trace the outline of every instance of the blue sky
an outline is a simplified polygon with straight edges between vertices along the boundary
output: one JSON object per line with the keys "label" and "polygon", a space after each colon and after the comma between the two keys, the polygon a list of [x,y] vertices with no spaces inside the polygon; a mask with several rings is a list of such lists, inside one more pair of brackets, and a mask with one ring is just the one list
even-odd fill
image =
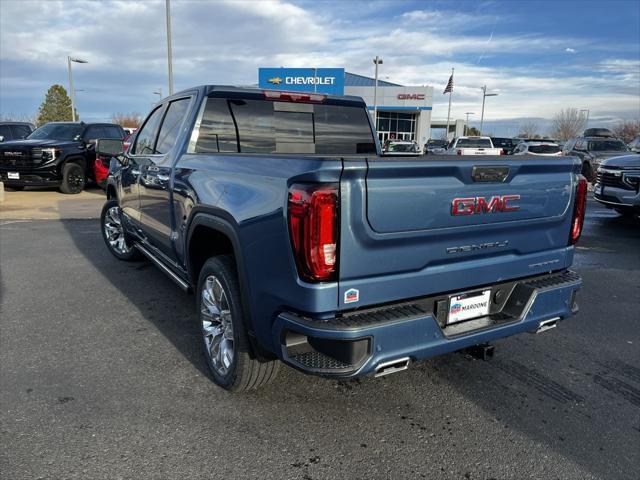
{"label": "blue sky", "polygon": [[[174,78],[176,90],[203,83],[255,84],[258,66],[299,66],[342,67],[357,74],[372,75],[374,55],[384,57],[381,78],[402,84],[435,86],[433,118],[446,117],[446,97],[441,94],[452,66],[456,69],[452,114],[461,119],[466,111],[480,112],[480,87],[484,84],[499,96],[488,99],[486,121],[497,134],[515,134],[518,124],[533,118],[544,132],[556,111],[568,107],[590,110],[591,123],[609,125],[622,119],[640,118],[640,0],[605,1],[382,1],[190,1],[172,0],[174,63]],[[88,59],[90,64],[73,66],[75,79],[78,111],[84,120],[108,119],[115,112],[147,112],[157,96],[152,93],[160,87],[167,93],[164,1],[37,1],[0,0],[0,114],[34,115],[49,85],[59,83],[68,87],[66,57],[70,54]]]}

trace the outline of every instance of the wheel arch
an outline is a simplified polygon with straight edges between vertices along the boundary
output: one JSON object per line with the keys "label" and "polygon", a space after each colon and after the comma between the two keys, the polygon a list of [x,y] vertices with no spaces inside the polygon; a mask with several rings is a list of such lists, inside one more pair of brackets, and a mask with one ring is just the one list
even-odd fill
{"label": "wheel arch", "polygon": [[244,259],[238,234],[232,223],[227,220],[213,214],[200,212],[195,214],[189,225],[185,248],[185,262],[188,275],[192,284],[197,286],[199,274],[205,261],[212,256],[229,254],[233,256],[240,287],[240,293],[242,301],[243,319],[250,343],[252,354],[258,358],[268,360],[275,358],[274,354],[263,348],[256,337],[250,305],[250,287],[245,270]]}

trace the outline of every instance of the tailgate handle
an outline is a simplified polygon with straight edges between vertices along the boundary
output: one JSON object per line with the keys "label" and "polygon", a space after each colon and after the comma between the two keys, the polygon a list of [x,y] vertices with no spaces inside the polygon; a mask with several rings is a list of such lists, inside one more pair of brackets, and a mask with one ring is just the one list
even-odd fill
{"label": "tailgate handle", "polygon": [[472,170],[472,178],[474,182],[504,182],[508,176],[509,172],[509,166],[474,166]]}

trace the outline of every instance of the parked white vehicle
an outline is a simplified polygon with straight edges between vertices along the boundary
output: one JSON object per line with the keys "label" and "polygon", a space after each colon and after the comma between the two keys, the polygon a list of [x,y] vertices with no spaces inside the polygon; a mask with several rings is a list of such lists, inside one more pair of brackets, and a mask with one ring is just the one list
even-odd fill
{"label": "parked white vehicle", "polygon": [[445,153],[447,155],[501,155],[503,151],[501,148],[494,148],[490,137],[478,136],[464,136],[462,137],[454,138],[449,145]]}
{"label": "parked white vehicle", "polygon": [[531,155],[554,156],[562,156],[562,151],[558,144],[550,142],[521,142],[516,148],[513,153],[513,155]]}
{"label": "parked white vehicle", "polygon": [[383,146],[382,151],[383,155],[388,156],[413,156],[421,154],[420,148],[415,141],[403,140],[387,140]]}

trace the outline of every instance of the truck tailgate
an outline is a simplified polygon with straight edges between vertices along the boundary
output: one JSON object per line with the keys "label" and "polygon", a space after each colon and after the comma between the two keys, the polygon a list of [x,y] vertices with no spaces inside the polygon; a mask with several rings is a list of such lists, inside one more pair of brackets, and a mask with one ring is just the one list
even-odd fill
{"label": "truck tailgate", "polygon": [[358,305],[383,303],[408,298],[463,289],[565,268],[570,264],[573,247],[567,247],[575,186],[575,175],[579,170],[579,162],[569,157],[546,158],[490,156],[478,158],[402,159],[377,158],[359,162],[345,161],[341,187],[340,292],[339,305],[346,308],[350,306],[345,295],[348,290],[358,289]]}

